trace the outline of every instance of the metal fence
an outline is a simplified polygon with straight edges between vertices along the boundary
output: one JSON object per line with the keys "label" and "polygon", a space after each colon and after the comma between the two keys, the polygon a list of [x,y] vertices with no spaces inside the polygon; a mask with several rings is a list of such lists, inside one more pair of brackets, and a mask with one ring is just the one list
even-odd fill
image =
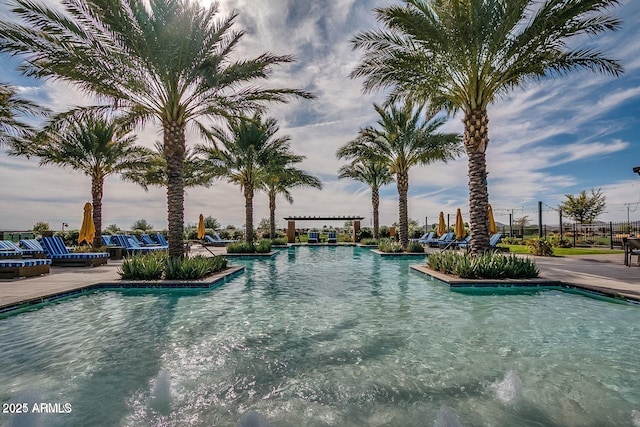
{"label": "metal fence", "polygon": [[502,227],[501,232],[506,236],[510,236],[518,238],[527,239],[535,238],[541,236],[545,238],[559,239],[561,238],[566,240],[573,246],[589,246],[622,247],[622,238],[632,236],[640,236],[640,221],[622,222],[600,222],[592,224],[564,223],[561,230],[559,226],[554,226],[544,225],[541,231],[538,225],[530,225],[522,227],[514,227],[511,229],[507,226]]}

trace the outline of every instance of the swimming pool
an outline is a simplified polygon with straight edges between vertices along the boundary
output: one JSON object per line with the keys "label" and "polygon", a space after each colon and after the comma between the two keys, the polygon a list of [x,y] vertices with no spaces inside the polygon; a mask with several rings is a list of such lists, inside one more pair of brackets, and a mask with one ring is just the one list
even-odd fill
{"label": "swimming pool", "polygon": [[[40,426],[233,426],[261,419],[275,426],[488,426],[605,426],[640,425],[640,310],[634,306],[614,304],[556,291],[509,295],[467,295],[448,291],[447,287],[407,268],[417,260],[383,259],[365,249],[350,247],[302,247],[285,250],[271,260],[233,261],[246,264],[246,272],[213,291],[145,292],[97,292],[0,320],[0,400],[8,409],[8,403],[47,403],[70,404],[71,413],[31,414]],[[19,420],[7,414],[0,414],[0,426]]]}

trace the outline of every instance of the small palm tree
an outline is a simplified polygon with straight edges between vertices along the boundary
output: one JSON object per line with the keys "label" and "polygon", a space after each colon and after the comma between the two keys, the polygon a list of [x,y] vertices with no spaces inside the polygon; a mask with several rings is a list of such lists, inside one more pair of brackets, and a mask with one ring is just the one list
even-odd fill
{"label": "small palm tree", "polygon": [[618,76],[622,71],[620,64],[595,49],[580,47],[573,40],[585,35],[592,36],[620,27],[620,20],[607,13],[610,8],[618,4],[619,0],[574,0],[568,1],[546,0],[452,0],[446,1],[406,0],[403,6],[393,5],[375,10],[378,18],[388,30],[364,32],[355,36],[353,46],[366,52],[363,61],[352,73],[351,77],[365,77],[364,88],[368,91],[380,88],[391,88],[391,99],[404,98],[432,103],[433,108],[445,108],[448,112],[463,111],[464,143],[468,159],[471,251],[474,255],[489,248],[487,171],[486,166],[486,151],[489,143],[487,107],[501,95],[505,94],[529,80],[555,75],[562,75],[576,69],[584,69]]}
{"label": "small palm tree", "polygon": [[292,204],[293,200],[290,190],[299,187],[309,187],[321,189],[322,185],[319,179],[293,166],[293,165],[302,161],[306,157],[283,153],[282,158],[278,164],[269,166],[267,175],[264,181],[264,188],[268,195],[270,216],[269,218],[270,226],[270,235],[271,239],[275,238],[276,227],[275,222],[276,199],[278,194],[282,195],[286,201]]}
{"label": "small palm tree", "polygon": [[93,111],[76,110],[71,112],[55,116],[47,126],[38,134],[25,152],[40,158],[40,165],[54,164],[64,168],[69,168],[80,171],[91,178],[91,193],[93,205],[93,219],[96,231],[92,247],[101,247],[102,213],[102,202],[105,177],[110,175],[123,174],[143,168],[151,156],[150,150],[134,145],[135,136],[131,134],[131,129],[118,121],[97,114]]}
{"label": "small palm tree", "polygon": [[14,86],[4,83],[0,83],[0,147],[7,146],[13,149],[14,153],[18,153],[22,150],[21,146],[27,142],[34,134],[34,128],[23,121],[20,116],[28,115],[31,116],[43,116],[47,114],[48,110],[20,97],[18,91]]}
{"label": "small palm tree", "polygon": [[226,177],[230,183],[239,184],[245,199],[245,240],[252,243],[254,239],[253,226],[253,202],[255,191],[264,188],[270,169],[277,163],[286,164],[286,158],[290,155],[288,137],[273,138],[279,129],[276,120],[270,118],[263,121],[259,115],[255,115],[251,118],[242,117],[235,119],[230,119],[226,129],[217,127],[211,131],[216,144],[212,146],[200,145],[196,147],[196,152],[203,155],[205,160],[203,169],[209,177]]}
{"label": "small palm tree", "polygon": [[140,124],[153,120],[161,125],[163,134],[163,153],[166,159],[169,256],[177,258],[183,255],[184,193],[184,160],[186,148],[186,127],[191,124],[206,137],[210,137],[206,120],[237,116],[242,113],[263,110],[265,102],[285,102],[295,97],[311,98],[310,94],[301,90],[260,88],[256,83],[265,79],[275,65],[292,62],[292,57],[265,53],[253,59],[232,59],[233,52],[243,35],[243,31],[232,31],[236,12],[219,20],[217,3],[205,8],[198,1],[182,0],[94,0],[87,2],[63,0],[64,13],[31,0],[15,0],[13,13],[24,20],[24,24],[16,24],[14,20],[0,22],[0,51],[25,56],[24,68],[26,73],[35,77],[56,79],[74,84],[84,91],[97,95],[128,111],[131,119]]}
{"label": "small palm tree", "polygon": [[361,182],[369,186],[371,190],[371,199],[373,211],[373,234],[375,239],[379,239],[379,189],[383,186],[393,182],[394,179],[385,163],[372,159],[363,158],[354,160],[350,164],[342,166],[339,170],[339,178],[346,178]]}
{"label": "small palm tree", "polygon": [[408,247],[408,204],[409,172],[412,167],[419,165],[426,165],[436,161],[447,161],[453,159],[460,151],[460,136],[456,134],[448,134],[436,133],[437,129],[443,124],[445,120],[427,115],[427,120],[423,120],[424,114],[421,108],[417,108],[409,102],[402,105],[390,104],[386,109],[374,103],[374,107],[380,118],[377,122],[377,127],[369,127],[361,130],[359,137],[340,148],[337,153],[339,158],[352,159],[370,159],[384,164],[395,178],[399,197],[399,241],[403,248]]}

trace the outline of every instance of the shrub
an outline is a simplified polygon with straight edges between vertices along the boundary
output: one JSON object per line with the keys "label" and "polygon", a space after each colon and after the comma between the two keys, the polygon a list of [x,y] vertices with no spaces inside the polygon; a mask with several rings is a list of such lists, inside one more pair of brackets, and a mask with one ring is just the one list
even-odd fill
{"label": "shrub", "polygon": [[367,227],[360,229],[358,233],[359,237],[361,240],[373,238],[373,230],[370,228]]}
{"label": "shrub", "polygon": [[200,279],[210,274],[223,270],[227,267],[227,261],[223,256],[206,257],[199,255],[193,257],[177,258],[172,259],[163,253],[149,253],[142,255],[134,255],[124,260],[122,265],[118,272],[122,279],[137,280],[158,280],[162,278],[169,279],[189,280]]}
{"label": "shrub", "polygon": [[269,240],[260,240],[256,246],[255,244],[255,252],[260,253],[267,253],[271,251],[271,241]]}
{"label": "shrub", "polygon": [[244,242],[237,242],[233,243],[226,244],[227,253],[256,253],[256,248],[252,243]]}
{"label": "shrub", "polygon": [[423,253],[425,252],[424,248],[421,243],[415,242],[410,242],[407,248],[407,252],[412,253]]}
{"label": "shrub", "polygon": [[347,234],[338,234],[337,237],[338,238],[338,242],[344,242],[349,243],[353,241],[351,235]]}
{"label": "shrub", "polygon": [[539,256],[553,256],[553,248],[550,242],[544,239],[532,239],[527,242],[527,246],[529,253]]}
{"label": "shrub", "polygon": [[549,239],[553,247],[567,248],[571,248],[572,244],[570,240],[563,238],[562,239],[558,236],[553,236],[553,237]]}
{"label": "shrub", "polygon": [[277,239],[273,239],[271,242],[272,245],[287,245],[288,241],[286,238],[275,238]]}
{"label": "shrub", "polygon": [[370,238],[366,238],[361,240],[361,244],[366,245],[378,245],[379,242],[378,239]]}
{"label": "shrub", "polygon": [[451,252],[443,252],[429,255],[427,265],[434,270],[468,279],[521,279],[538,277],[539,272],[534,262],[528,259],[520,258],[513,254],[507,255],[496,253],[489,253],[477,256],[473,258],[467,253],[463,254]]}
{"label": "shrub", "polygon": [[390,230],[388,226],[381,226],[379,229],[379,237],[382,238],[389,238],[390,236]]}
{"label": "shrub", "polygon": [[97,247],[99,248],[94,248],[89,244],[86,245],[84,244],[75,247],[73,252],[76,253],[80,253],[101,252],[107,252],[107,250],[105,246]]}
{"label": "shrub", "polygon": [[122,279],[145,280],[157,280],[161,279],[166,265],[167,259],[166,254],[158,253],[150,253],[142,255],[133,255],[127,258],[123,261],[122,265],[118,271]]}
{"label": "shrub", "polygon": [[402,247],[399,243],[391,241],[390,239],[380,239],[379,243],[378,244],[378,250],[389,253],[396,253],[403,252],[403,248]]}

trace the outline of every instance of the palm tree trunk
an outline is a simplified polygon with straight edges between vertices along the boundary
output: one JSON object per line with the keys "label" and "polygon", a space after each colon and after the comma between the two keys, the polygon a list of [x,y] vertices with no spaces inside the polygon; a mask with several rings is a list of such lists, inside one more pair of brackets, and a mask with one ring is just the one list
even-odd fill
{"label": "palm tree trunk", "polygon": [[92,187],[91,191],[92,195],[93,211],[92,216],[95,228],[95,235],[92,244],[92,248],[98,248],[102,246],[101,234],[102,224],[102,205],[104,176],[94,176],[92,179]]}
{"label": "palm tree trunk", "polygon": [[471,110],[465,115],[464,122],[465,130],[463,140],[468,157],[469,197],[470,215],[471,255],[474,256],[489,249],[488,204],[488,195],[486,161],[486,149],[489,141],[488,136],[488,118],[486,109]]}
{"label": "palm tree trunk", "polygon": [[403,249],[406,249],[408,245],[408,203],[407,199],[409,183],[408,173],[397,173],[397,186],[399,198],[399,242]]}
{"label": "palm tree trunk", "polygon": [[245,201],[245,240],[250,243],[254,241],[253,230],[253,203],[254,191],[253,186],[249,184],[250,185],[245,185],[244,191]]}
{"label": "palm tree trunk", "polygon": [[374,239],[379,239],[379,191],[377,187],[372,187],[372,196],[373,218],[373,235]]}
{"label": "palm tree trunk", "polygon": [[185,125],[174,121],[163,122],[164,136],[164,154],[167,164],[168,235],[169,257],[174,258],[179,258],[183,257],[184,231],[184,174],[183,169],[185,153]]}
{"label": "palm tree trunk", "polygon": [[270,190],[269,193],[269,199],[270,221],[270,237],[272,240],[276,238],[275,233],[276,233],[275,228],[275,221],[276,199],[276,195],[275,191]]}

